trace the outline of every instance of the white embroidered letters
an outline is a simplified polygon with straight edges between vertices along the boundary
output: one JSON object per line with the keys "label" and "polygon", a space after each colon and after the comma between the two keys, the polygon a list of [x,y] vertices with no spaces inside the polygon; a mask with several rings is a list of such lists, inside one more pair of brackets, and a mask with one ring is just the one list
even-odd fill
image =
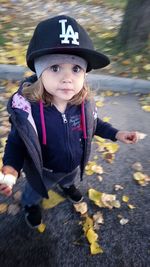
{"label": "white embroidered letters", "polygon": [[[69,44],[71,42],[73,44],[79,45],[79,40],[78,42],[79,36],[78,32],[74,32],[74,31],[71,25],[68,25],[67,29],[66,30],[66,25],[67,19],[58,20],[60,21],[58,22],[62,24],[61,25],[62,33],[58,36],[61,38],[65,38],[61,40],[61,43],[64,44]],[[71,39],[73,40],[70,40]]]}

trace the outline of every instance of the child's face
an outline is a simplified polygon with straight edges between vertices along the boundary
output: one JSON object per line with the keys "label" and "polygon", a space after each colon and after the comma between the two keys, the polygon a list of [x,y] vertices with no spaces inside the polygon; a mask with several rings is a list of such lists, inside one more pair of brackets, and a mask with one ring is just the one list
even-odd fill
{"label": "child's face", "polygon": [[61,101],[67,102],[75,95],[79,93],[83,87],[84,82],[85,78],[85,72],[80,66],[71,64],[70,63],[66,63],[64,64],[52,65],[42,72],[42,80],[45,90],[52,95],[53,95],[53,102],[57,101],[63,102]]}

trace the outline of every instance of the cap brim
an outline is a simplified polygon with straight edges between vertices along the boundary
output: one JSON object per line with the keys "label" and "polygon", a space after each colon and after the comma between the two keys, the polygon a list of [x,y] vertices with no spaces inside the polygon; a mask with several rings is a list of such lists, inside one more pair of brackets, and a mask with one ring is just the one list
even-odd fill
{"label": "cap brim", "polygon": [[68,54],[75,55],[79,56],[83,58],[88,62],[87,71],[88,72],[93,69],[97,69],[102,68],[108,65],[110,62],[109,58],[105,55],[94,50],[95,51],[91,50],[82,48],[76,48],[72,47],[68,48],[62,47],[61,48],[57,47],[58,48],[48,48],[36,51],[31,54],[28,55],[27,60],[27,64],[30,69],[35,72],[34,64],[34,60],[37,56],[38,57],[48,54]]}

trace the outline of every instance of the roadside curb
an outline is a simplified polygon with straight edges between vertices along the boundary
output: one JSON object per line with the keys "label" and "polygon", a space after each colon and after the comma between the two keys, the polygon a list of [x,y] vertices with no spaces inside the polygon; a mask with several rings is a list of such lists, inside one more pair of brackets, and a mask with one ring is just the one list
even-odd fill
{"label": "roadside curb", "polygon": [[[89,84],[92,89],[96,90],[97,93],[104,90],[111,90],[117,92],[138,93],[143,93],[145,94],[150,93],[150,81],[139,79],[123,78],[109,75],[95,74],[90,74],[92,73],[88,74],[86,79],[88,84]],[[18,80],[22,80],[25,72],[29,71],[29,69],[25,67],[21,66],[13,65],[0,64],[0,79],[17,81]]]}

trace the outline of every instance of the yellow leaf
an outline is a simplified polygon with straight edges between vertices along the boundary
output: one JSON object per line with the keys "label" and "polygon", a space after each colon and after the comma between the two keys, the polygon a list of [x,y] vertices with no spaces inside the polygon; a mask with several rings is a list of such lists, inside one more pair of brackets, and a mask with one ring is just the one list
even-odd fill
{"label": "yellow leaf", "polygon": [[111,118],[112,117],[104,117],[103,120],[105,122],[109,122]]}
{"label": "yellow leaf", "polygon": [[42,201],[42,205],[44,209],[47,209],[52,208],[56,206],[65,200],[65,198],[64,198],[57,193],[51,190],[48,191],[49,199],[45,199]]}
{"label": "yellow leaf", "polygon": [[101,248],[97,242],[95,242],[90,245],[91,254],[94,255],[101,253],[103,253],[103,249]]}
{"label": "yellow leaf", "polygon": [[99,202],[101,198],[102,194],[101,192],[97,191],[96,190],[91,188],[91,189],[88,190],[89,199],[95,202]]}
{"label": "yellow leaf", "polygon": [[108,194],[97,191],[96,190],[91,188],[91,189],[88,190],[89,199],[93,201],[94,201],[95,204],[100,207],[104,207],[112,209],[114,207],[119,208],[120,206],[120,202],[116,200],[116,195]]}
{"label": "yellow leaf", "polygon": [[96,165],[96,162],[94,161],[88,161],[88,163],[85,168],[85,170],[90,170],[92,166]]}
{"label": "yellow leaf", "polygon": [[87,204],[86,202],[82,202],[74,204],[73,204],[76,211],[80,213],[82,215],[86,213],[87,213],[88,209]]}
{"label": "yellow leaf", "polygon": [[142,109],[145,111],[150,112],[150,105],[146,105],[142,106]]}
{"label": "yellow leaf", "polygon": [[94,140],[95,139],[101,143],[104,143],[105,141],[105,139],[101,137],[97,136],[94,136]]}
{"label": "yellow leaf", "polygon": [[87,170],[86,172],[85,170],[85,174],[90,176],[91,175],[95,174],[93,173],[95,172],[91,170]]}
{"label": "yellow leaf", "polygon": [[129,197],[125,195],[122,196],[122,201],[127,203],[129,201]]}
{"label": "yellow leaf", "polygon": [[95,165],[91,167],[91,170],[95,172],[93,173],[102,174],[104,173],[103,167],[101,166]]}
{"label": "yellow leaf", "polygon": [[104,105],[104,103],[100,101],[97,101],[96,104],[97,107],[103,107]]}
{"label": "yellow leaf", "polygon": [[147,64],[143,66],[143,69],[147,71],[150,71],[150,64]]}
{"label": "yellow leaf", "polygon": [[89,229],[92,228],[93,228],[93,220],[88,216],[87,215],[85,222],[83,224],[83,228],[85,235]]}
{"label": "yellow leaf", "polygon": [[116,200],[112,201],[111,205],[112,203],[112,207],[119,208],[121,207],[120,201]]}
{"label": "yellow leaf", "polygon": [[45,231],[46,228],[46,225],[42,223],[38,226],[38,230],[41,234],[42,233]]}
{"label": "yellow leaf", "polygon": [[87,231],[86,236],[90,244],[94,243],[96,240],[97,242],[98,236],[92,228],[91,228]]}
{"label": "yellow leaf", "polygon": [[116,143],[105,143],[104,146],[110,153],[114,153],[118,151],[119,147],[120,146]]}
{"label": "yellow leaf", "polygon": [[144,180],[145,178],[145,174],[144,174],[141,172],[137,172],[133,174],[134,179],[137,181]]}
{"label": "yellow leaf", "polygon": [[134,179],[142,186],[146,186],[150,181],[150,176],[147,175],[142,173],[143,172],[137,172],[133,174]]}
{"label": "yellow leaf", "polygon": [[135,209],[136,207],[134,205],[130,204],[128,204],[128,207],[131,209]]}
{"label": "yellow leaf", "polygon": [[114,93],[111,91],[106,91],[105,94],[105,96],[112,96]]}
{"label": "yellow leaf", "polygon": [[8,205],[5,203],[1,203],[0,206],[0,214],[5,213],[7,211]]}

